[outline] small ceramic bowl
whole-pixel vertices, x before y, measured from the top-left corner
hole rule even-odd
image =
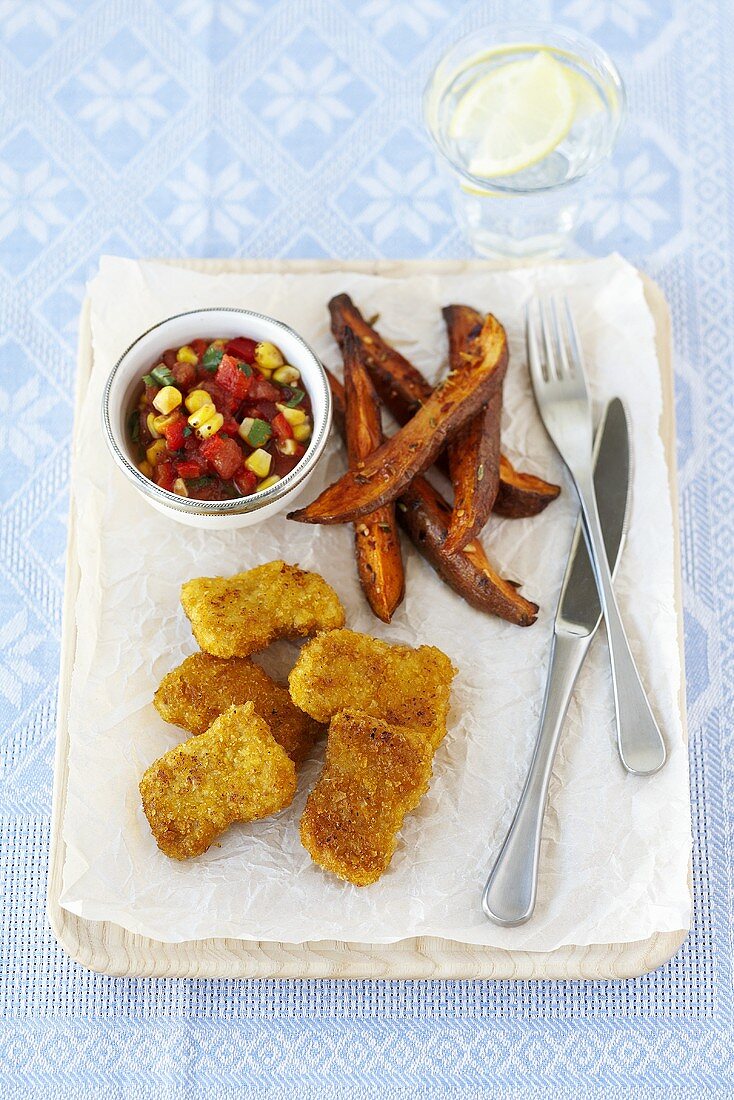
[[[112,455],[119,468],[148,504],[176,521],[192,526],[218,529],[243,527],[257,523],[292,505],[311,477],[327,443],[332,415],[329,385],[321,362],[302,337],[281,321],[249,310],[232,308],[205,308],[179,314],[162,321],[137,338],[116,363],[105,385],[102,409],[103,431]],[[127,437],[126,422],[133,399],[143,375],[165,349],[184,345],[204,335],[229,339],[239,336],[275,343],[281,350],[287,362],[298,369],[311,400],[313,417],[313,433],[306,452],[296,466],[275,485],[253,495],[222,501],[202,501],[179,496],[160,487],[138,470]]]

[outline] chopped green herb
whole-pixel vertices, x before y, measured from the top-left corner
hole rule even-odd
[[[224,348],[211,343],[205,352],[200,362],[202,368],[210,372],[214,373],[220,364],[224,354]]]
[[[175,379],[170,369],[163,364],[160,364],[151,370],[151,375],[156,385],[163,387],[175,385]]]
[[[140,438],[140,418],[137,411],[133,411],[130,416],[128,422],[128,427],[132,442],[138,443]]]
[[[156,381],[151,374],[145,374],[142,379],[145,385],[151,387],[157,385]]]
[[[272,429],[270,425],[267,421],[257,418],[253,418],[252,424],[246,438],[248,443],[254,448],[262,447],[270,438],[272,434]]]
[[[250,365],[244,362],[238,361],[238,366],[240,370],[244,373],[247,378],[251,377],[252,373],[252,369]]]
[[[211,484],[214,480],[214,478],[204,476],[206,477],[202,477],[191,479],[187,479],[186,484],[188,488],[199,489]]]
[[[186,425],[183,430],[183,433],[184,437],[188,437],[192,435],[192,430],[190,426]]]
[[[300,404],[305,395],[304,391],[296,388],[284,387],[284,396],[286,396],[286,390],[290,392],[284,403],[290,408],[294,408]]]

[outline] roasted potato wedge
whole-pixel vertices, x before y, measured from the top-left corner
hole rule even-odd
[[[279,637],[293,638],[343,626],[344,610],[336,594],[320,575],[302,570],[283,561],[276,560],[228,578],[218,577],[192,579],[181,586],[181,601],[197,642],[204,651],[220,657],[247,656],[264,648]]]
[[[365,320],[348,295],[340,294],[329,302],[333,333],[337,342],[341,342],[345,326],[349,324],[360,344],[361,356],[381,400],[401,426],[410,419],[431,394],[433,388],[420,371],[388,344]],[[509,460],[503,454],[500,459],[500,482],[493,510],[506,518],[522,518],[536,515],[560,494],[560,487],[535,476],[517,471]],[[442,453],[437,464],[448,473],[447,457]]]
[[[247,822],[268,816],[288,806],[296,793],[296,773],[294,763],[273,737],[265,721],[256,714],[252,702],[240,707],[234,706],[218,717],[206,732],[171,749],[147,769],[139,783],[143,808],[159,848],[168,856],[180,860],[202,854],[229,825],[238,821]]]
[[[267,722],[274,737],[296,764],[301,763],[324,728],[294,705],[286,688],[273,681],[264,670],[245,657],[218,658],[202,651],[191,655],[164,677],[154,697],[154,705],[163,719],[196,735],[204,733],[219,715],[232,706],[253,702],[255,713]]]
[[[421,646],[416,649],[406,645],[392,644],[362,633],[342,629],[317,636],[305,644],[289,676],[289,690],[295,704],[318,721],[327,722],[340,711],[352,706],[393,724],[412,726],[423,731],[424,736],[435,749],[445,735],[451,685],[456,670],[443,652],[432,646]]]
[[[478,540],[473,540],[456,554],[445,553],[445,541],[451,514],[451,507],[427,479],[421,477],[415,479],[403,495],[398,505],[398,520],[411,539],[442,579],[471,605],[519,626],[530,626],[536,621],[538,606],[521,596],[513,583],[504,579],[494,570]]]
[[[492,511],[499,487],[500,457],[500,437],[502,394],[501,389],[490,398],[485,407],[449,442],[446,450],[449,474],[454,491],[453,508],[445,545],[446,552],[451,554],[461,549],[483,529]],[[448,334],[450,370],[460,370],[471,363],[477,353],[475,345],[482,328],[482,315],[470,307],[462,305],[450,305],[442,311]]]
[[[397,503],[396,514],[399,522],[417,549],[448,585],[468,603],[478,609],[523,626],[532,625],[537,615],[538,607],[518,594],[512,583],[501,578],[492,567],[478,539],[473,541],[463,550],[451,556],[445,552],[444,545],[451,509],[448,503],[426,478],[418,476],[411,484]],[[331,372],[327,370],[334,406],[335,421],[343,435],[344,429],[344,388]]]
[[[390,503],[363,517],[355,525],[355,554],[361,587],[374,614],[384,622],[389,623],[396,609],[405,597],[405,582],[399,533],[394,504]],[[355,470],[361,469],[364,460],[383,443],[380,406],[372,384],[359,356],[358,346],[351,330],[347,329],[344,335],[343,349],[346,407],[345,421],[347,449],[350,467]]]
[[[484,406],[501,381],[507,360],[507,340],[501,325],[492,315],[487,315],[477,342],[478,357],[464,370],[450,373],[409,421],[365,460],[358,471],[348,471],[335,483],[326,489],[310,504],[289,514],[289,518],[302,522],[330,524],[353,521],[396,499],[412,480],[432,463],[446,442]]]
[[[366,886],[378,880],[388,867],[396,848],[397,836],[407,813],[415,807],[428,788],[432,771],[432,748],[414,729],[390,725],[372,716],[350,709],[335,716],[330,725],[323,771],[308,798],[300,824],[301,841],[316,864],[341,878],[358,886]]]

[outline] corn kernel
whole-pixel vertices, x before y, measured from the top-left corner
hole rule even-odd
[[[164,434],[166,427],[177,419],[178,419],[180,414],[175,409],[173,413],[165,415],[160,415],[154,418],[152,422],[153,427],[159,435]]]
[[[296,441],[300,443],[305,443],[310,438],[312,431],[312,426],[308,419],[305,423],[299,424],[293,426],[293,434]]]
[[[154,440],[155,439],[160,438],[161,433],[157,429],[155,425],[156,420],[161,419],[152,413],[149,413],[146,421],[148,430]]]
[[[256,488],[257,492],[268,489],[281,480],[281,478],[277,475],[271,475],[259,482]]]
[[[181,392],[175,386],[164,386],[156,395],[153,400],[154,407],[162,414],[167,414],[171,412],[181,404],[182,398]]]
[[[277,369],[273,373],[273,380],[279,384],[284,385],[292,385],[299,381],[301,376],[298,369],[290,365],[286,365]]]
[[[284,365],[284,359],[279,349],[273,343],[265,341],[257,344],[255,350],[255,361],[258,367],[265,370],[272,371]]]
[[[285,456],[292,456],[296,454],[298,447],[298,443],[295,438],[288,438],[277,443],[277,448],[280,453]]]
[[[158,463],[162,455],[166,452],[167,448],[166,441],[163,439],[158,439],[149,446],[146,451],[146,457],[151,466],[155,467]]]
[[[276,402],[276,406],[283,415],[290,425],[296,425],[304,423],[308,416],[304,410],[296,408],[291,408],[286,405]]]
[[[222,428],[224,421],[223,415],[215,411],[215,414],[197,427],[196,432],[197,436],[201,439],[207,439],[218,432]]]
[[[204,390],[200,389],[196,389],[189,392],[185,399],[185,403],[187,410],[191,413],[198,411],[203,405],[212,403],[211,394]]]
[[[173,492],[177,495],[186,497],[189,495],[185,481],[181,478],[177,478],[174,482],[173,487]]]
[[[260,447],[252,452],[245,460],[245,466],[259,478],[266,478],[270,472],[272,459],[271,454]]]
[[[148,478],[152,478],[153,474],[153,468],[151,464],[146,460],[138,464],[138,468],[141,473]]]
[[[198,357],[191,347],[187,345],[180,347],[177,353],[177,361],[180,362],[190,364],[196,366],[198,363]]]
[[[210,399],[207,403],[202,405],[188,417],[188,423],[192,428],[197,429],[209,419],[216,415],[216,408]]]

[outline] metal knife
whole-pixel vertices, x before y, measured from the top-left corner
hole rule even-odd
[[[508,926],[520,925],[530,918],[535,906],[541,834],[553,762],[574,684],[602,618],[602,613],[593,571],[579,519],[576,527],[556,613],[552,646],[541,721],[528,774],[513,821],[485,886],[482,902],[485,914],[498,925]],[[616,397],[607,406],[595,437],[594,464],[594,483],[607,555],[612,573],[616,570],[622,548],[629,497],[630,460],[628,423],[623,403]]]

